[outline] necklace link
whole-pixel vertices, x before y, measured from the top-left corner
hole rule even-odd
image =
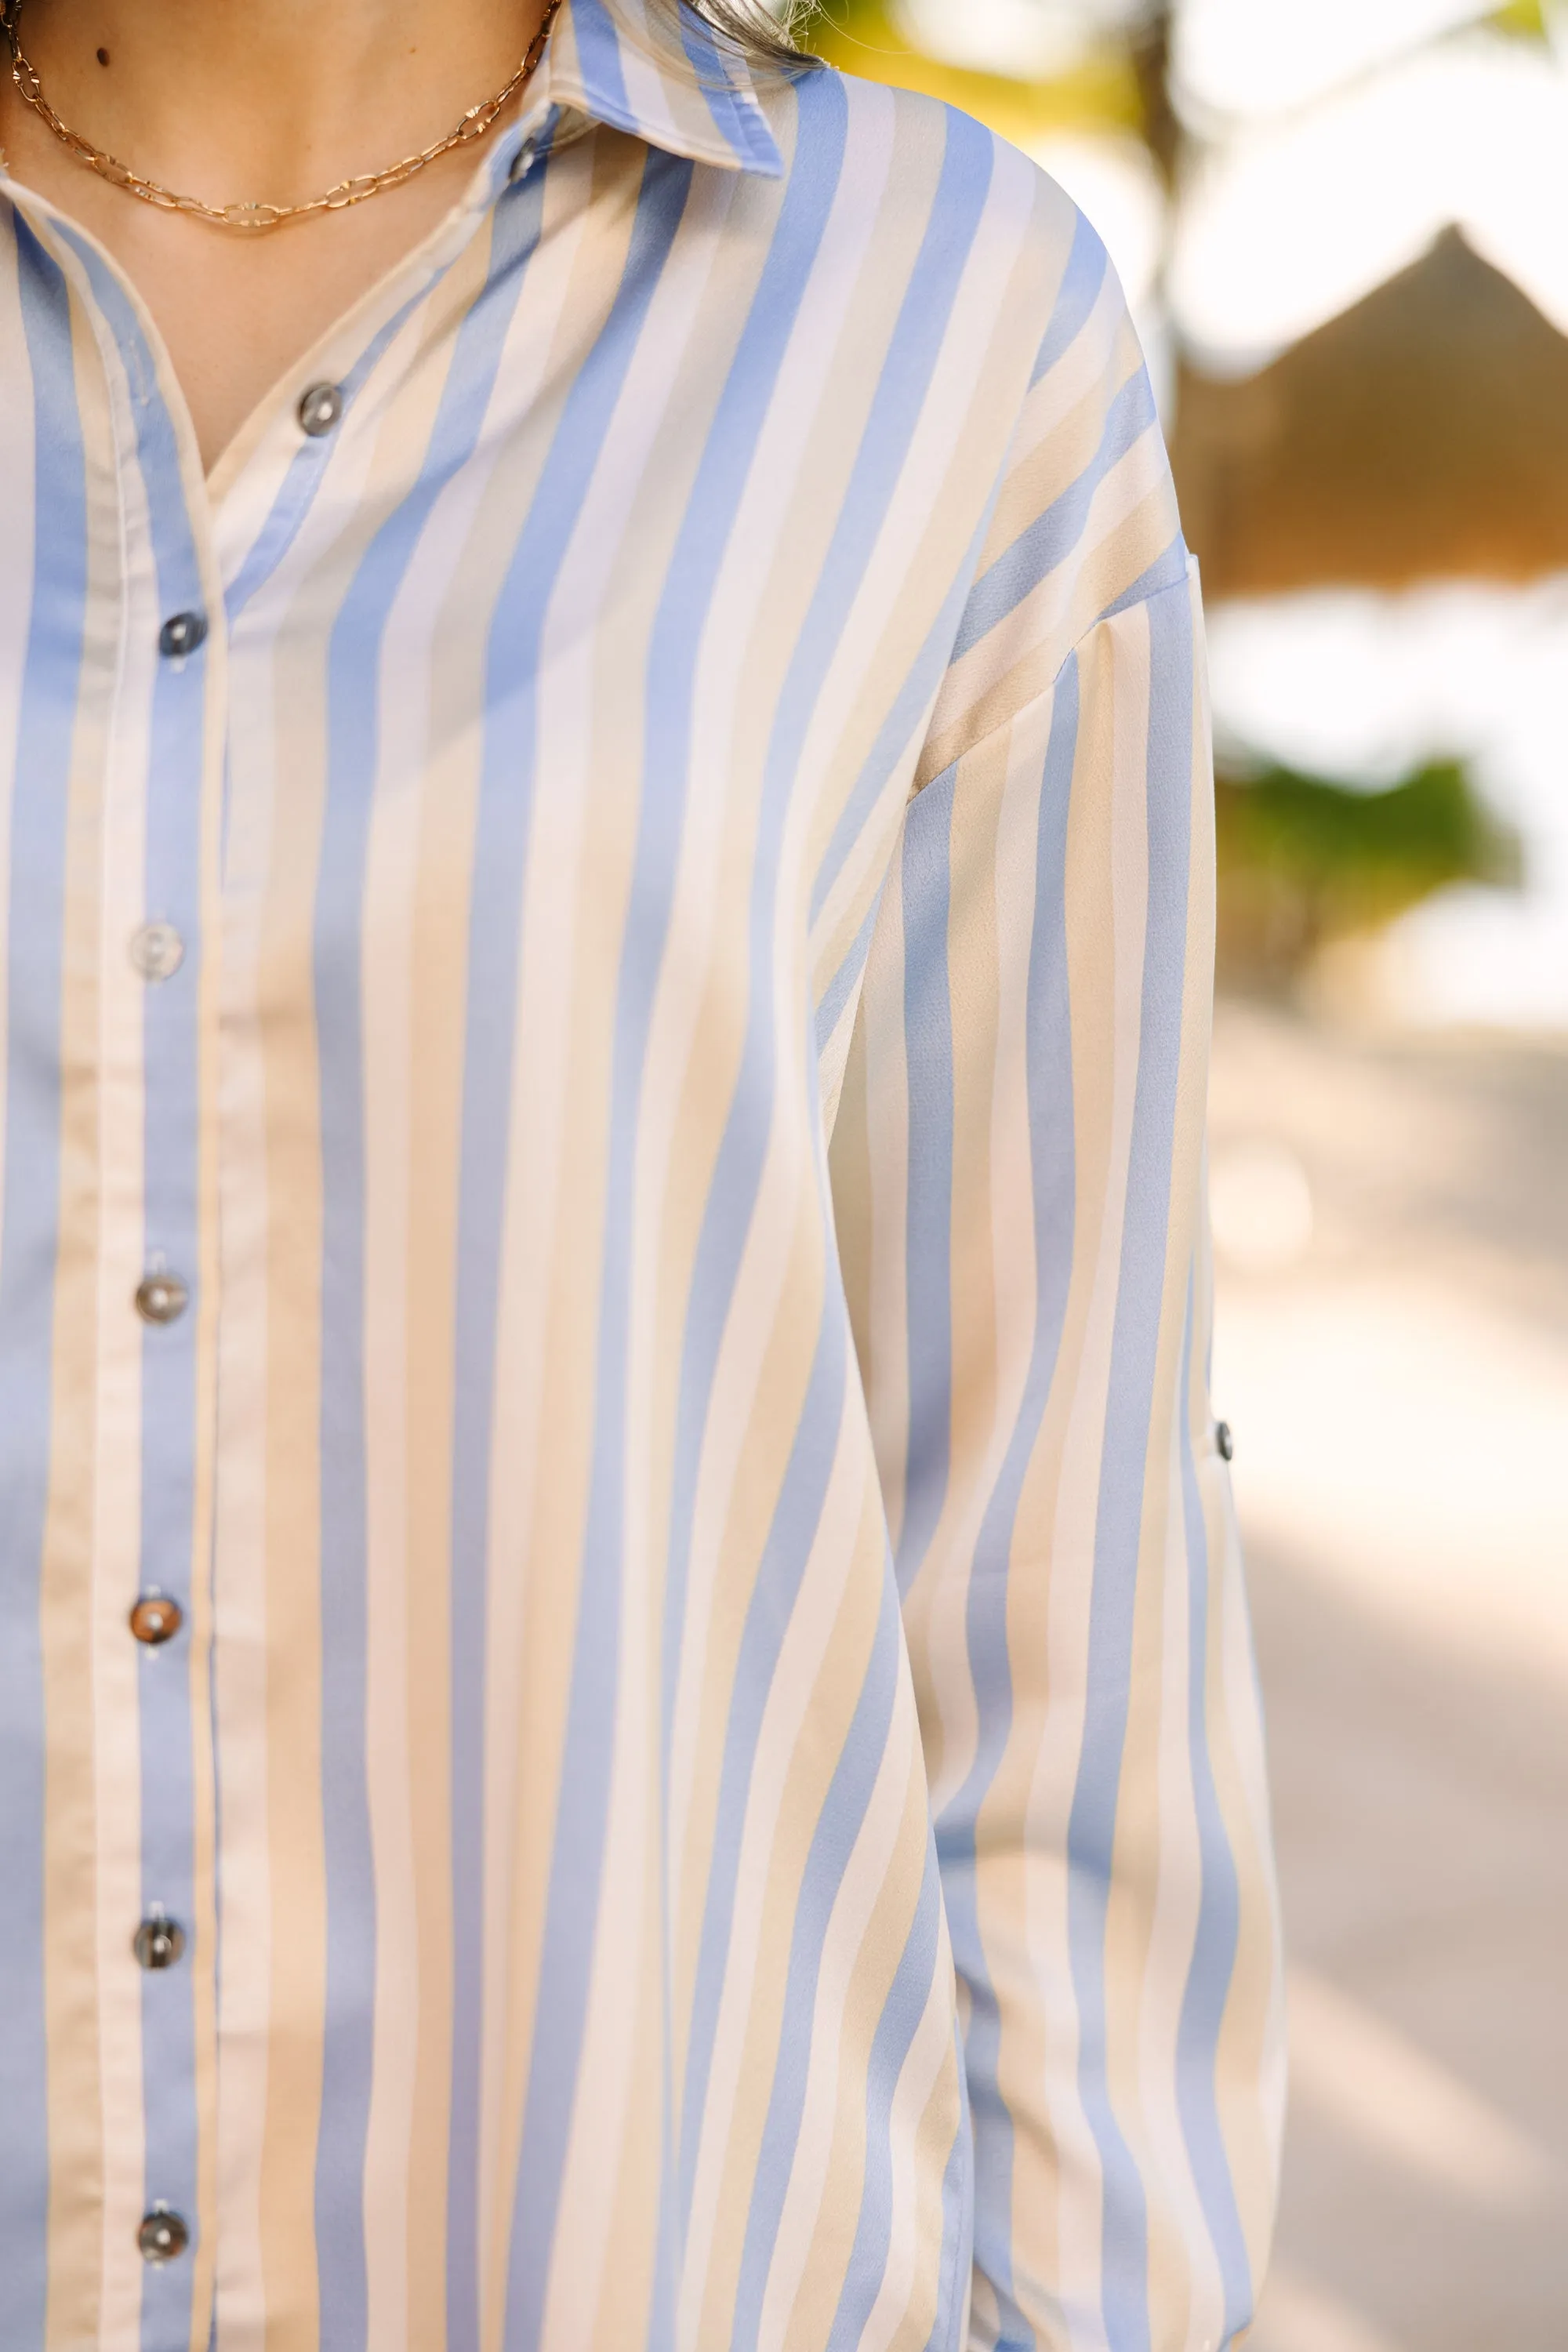
[[[21,99],[75,158],[110,184],[155,208],[183,214],[245,234],[262,234],[296,219],[346,210],[409,180],[447,153],[482,140],[537,72],[563,0],[548,0],[542,19],[516,72],[499,92],[466,110],[455,128],[444,138],[377,173],[347,177],[314,199],[292,205],[254,201],[215,205],[196,197],[180,194],[135,173],[131,167],[93,145],[62,121],[45,96],[39,75],[22,49],[20,37],[22,0],[0,0],[0,17],[11,55],[11,79]]]

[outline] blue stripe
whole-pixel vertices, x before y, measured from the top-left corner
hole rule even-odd
[[[784,173],[784,160],[740,61],[734,71],[713,32],[687,0],[681,0],[679,26],[686,59],[704,94],[713,121],[740,162],[761,176],[776,178]],[[814,60],[801,62],[800,78],[825,70]]]
[[[477,2352],[479,2342],[479,2166],[483,1997],[486,1667],[488,1640],[489,1490],[494,1433],[494,1381],[514,1059],[517,970],[535,779],[535,684],[543,603],[528,594],[527,551],[538,547],[538,513],[529,519],[493,620],[486,703],[490,714],[472,850],[455,1299],[450,1613],[452,1969],[450,2121],[447,2215],[447,2352]],[[472,351],[480,391],[463,431],[478,431],[526,273],[542,234],[544,173],[536,168],[517,192],[512,217],[499,224],[485,300],[487,321]],[[554,518],[553,545],[564,545],[565,519]]]
[[[955,579],[881,727],[847,802],[815,879],[810,917],[815,921],[843,866],[864,835],[866,826],[894,770],[919,765],[914,731],[938,693],[989,525],[990,507],[974,532],[970,556]]]
[[[521,278],[518,267],[531,244],[523,216],[512,215],[482,297],[470,307],[457,335],[422,468],[372,542],[338,611],[328,665],[328,775],[313,942],[323,1174],[321,1531],[322,1775],[327,1919],[323,2088],[314,2187],[323,2337],[338,2352],[365,2344],[367,2291],[363,2234],[363,2170],[374,2053],[376,1907],[365,1764],[366,1576],[364,1380],[364,1176],[362,934],[365,868],[380,755],[379,703],[386,626],[437,501],[474,453]]]
[[[812,1840],[795,1915],[773,2079],[746,2231],[730,2342],[733,2352],[743,2352],[757,2340],[766,2284],[797,2147],[812,2052],[812,2032],[826,1934],[888,1745],[903,1657],[897,1598],[890,1561],[862,1688]]]
[[[1216,2076],[1219,2042],[1238,1942],[1240,1902],[1237,1873],[1215,1789],[1207,1723],[1210,1596],[1215,1580],[1188,1422],[1184,1414],[1181,1439],[1184,1520],[1189,1560],[1189,1744],[1202,1874],[1199,1914],[1178,2031],[1176,2096],[1195,2182],[1219,2263],[1225,2303],[1222,2352],[1253,2316],[1251,2267],[1218,2111]],[[1191,1393],[1194,1297],[1190,1284],[1184,1349],[1183,1399]]]
[[[45,530],[35,546],[34,595],[16,729],[18,760],[11,814],[7,944],[7,1092],[0,1254],[0,1864],[16,1928],[0,1948],[0,2267],[6,2324],[19,2347],[43,2345],[46,2323],[49,2162],[43,1959],[46,1724],[39,1602],[51,1447],[52,1370],[60,1170],[60,1025],[68,816],[86,606],[88,521],[84,454],[72,361],[68,296],[62,275],[19,217],[15,224],[21,308],[36,401],[35,513]]]
[[[517,995],[517,934],[533,805],[533,652],[529,652],[488,708],[506,719],[502,735],[488,735],[472,857],[463,1055],[463,1117],[454,1320],[454,1410],[451,1414],[451,2126],[447,2160],[447,2346],[450,2352],[478,2352],[479,2329],[479,2031],[484,1996],[484,1692],[489,1538],[489,1455],[494,1437],[494,1370],[512,1066],[512,1012]],[[543,227],[544,173],[534,168],[496,225],[485,294],[458,348],[450,414],[437,425],[440,471],[449,476],[480,436],[503,350]],[[515,587],[496,606],[494,626],[515,618]],[[491,646],[491,692],[496,685],[496,655]]]
[[[161,664],[154,679],[150,732],[145,881],[149,908],[174,920],[188,948],[175,981],[148,991],[143,1008],[147,1130],[143,1171],[146,1263],[164,1262],[188,1282],[193,1304],[178,1323],[142,1334],[141,1587],[175,1592],[188,1611],[198,1531],[194,1528],[197,1225],[195,979],[199,950],[205,655],[185,661]],[[138,1654],[143,1904],[160,1903],[185,1926],[195,1964],[195,1769],[188,1617],[174,1641]],[[203,609],[201,569],[189,527],[174,419],[155,393],[157,368],[124,287],[90,243],[66,230],[128,372],[161,609],[165,614]],[[142,1980],[146,2196],[180,2212],[197,2241],[198,2138],[194,1979],[191,1965]],[[183,2262],[144,2273],[141,2334],[144,2352],[181,2352],[191,2337],[193,2265]]]
[[[928,1862],[914,1917],[899,1968],[879,2020],[866,2072],[867,2095],[864,2177],[858,2225],[828,2344],[828,2352],[857,2352],[886,2273],[894,2215],[892,2104],[901,2071],[928,2002],[939,1951],[942,1896],[934,1853],[928,1849]]]
[[[341,424],[331,436],[301,438],[269,510],[226,592],[226,607],[231,632],[247,608],[275,574],[323,492],[334,456],[347,445],[355,411],[392,343],[450,267],[449,262],[425,278],[368,342],[336,384],[344,403]],[[491,236],[492,249],[479,307],[487,307],[508,270],[522,266],[538,244],[549,130],[541,135],[539,162],[479,233]],[[467,320],[455,329],[454,342],[468,349]],[[521,124],[507,147],[513,152],[523,138]],[[481,331],[476,349],[486,351],[489,337]]]
[[[200,932],[206,653],[161,664],[154,677],[149,744],[144,880],[146,911],[174,923],[186,950],[178,972],[144,992],[144,1254],[149,1265],[162,1258],[188,1282],[192,1303],[178,1323],[142,1334],[141,1588],[174,1591],[189,1611],[193,1574],[206,1580],[211,1556],[195,1520],[199,1225],[197,994],[203,945]],[[142,1994],[147,2196],[180,2211],[198,2243],[199,2115],[196,2084],[195,1969],[205,1966],[195,1913],[195,1795],[190,1617],[167,1645],[138,1653],[143,1913],[159,1903],[186,1927],[186,1964],[142,1977]],[[178,445],[166,405],[148,395],[133,407],[162,613],[199,610],[204,604],[198,555],[190,532]],[[192,2336],[194,2265],[189,2260],[144,2272],[142,2333],[143,2352],[184,2352]],[[155,363],[121,287],[91,251],[83,254],[93,290],[135,381],[155,383]]]
[[[747,1613],[737,1660],[720,1779],[705,1908],[692,2000],[692,2017],[682,2105],[681,2170],[682,2225],[689,2213],[720,2004],[727,1974],[739,1860],[759,1736],[783,1642],[798,1596],[827,1491],[844,1408],[849,1344],[840,1319],[826,1318],[819,1335],[788,1463]]]
[[[953,2020],[953,2063],[959,2109],[954,2141],[944,2173],[942,2187],[942,2242],[948,2250],[941,2295],[924,2352],[963,2352],[959,2336],[972,2305],[973,2277],[973,2240],[976,2190],[973,2158],[973,2126],[966,2076],[963,2036]]]
[[[588,1988],[613,1743],[604,1734],[613,1717],[618,1661],[619,1496],[604,1473],[606,1458],[624,1467],[624,1452],[597,1454],[579,1582],[579,1628],[566,1727],[557,1825],[540,1961],[538,2011],[550,2027],[534,2041],[515,2189],[504,2339],[510,2352],[538,2344]],[[532,677],[546,602],[583,504],[689,199],[692,165],[650,151],[620,287],[604,333],[577,378],[541,489],[540,547],[526,534],[508,592],[522,597],[528,620],[514,655],[517,676]],[[605,1363],[598,1409],[624,1428],[623,1365]],[[625,1315],[625,1235],[605,1274],[605,1312]],[[616,1071],[626,1077],[622,1056],[634,1045],[622,997]],[[663,846],[656,833],[638,848],[658,862]],[[617,1119],[615,1142],[624,1160],[632,1143]],[[618,1449],[596,1423],[595,1441]],[[623,968],[623,989],[630,983],[634,966]]]
[[[991,190],[996,152],[993,137],[956,110],[943,110],[944,146],[942,172],[921,249],[886,354],[854,465],[796,651],[790,690],[814,702],[840,644],[899,483],[930,388]],[[840,815],[816,879],[812,909],[814,917],[856,842],[940,682],[973,565],[970,562],[951,583],[924,641],[879,730],[872,751]],[[800,93],[803,137],[818,111],[845,103],[836,77],[807,84]],[[796,173],[812,168],[808,152],[796,158]],[[974,533],[973,559],[984,541],[982,528]]]
[[[571,25],[584,90],[595,117],[623,129],[634,128],[636,120],[626,85],[619,36],[613,18],[603,0],[572,0]]]
[[[1157,418],[1147,373],[1140,367],[1127,381],[1110,405],[1096,455],[1077,478],[986,571],[975,587],[953,650],[955,659],[972,651],[1081,544],[1090,506],[1110,470],[1151,430],[1157,430]]]
[[[784,160],[759,106],[739,89],[725,60],[721,57],[711,31],[690,7],[681,5],[679,30],[682,46],[695,79],[705,92],[711,119],[740,165],[770,178],[781,175]],[[613,10],[601,0],[573,0],[571,21],[581,74],[585,110],[597,120],[637,135],[646,135],[646,127],[627,91],[622,58],[623,41]]]
[[[909,1144],[905,1251],[909,1405],[904,1501],[898,1552],[899,1585],[907,1595],[924,1560],[949,1489],[952,1391],[952,1236],[954,1082],[951,992],[947,959],[953,792],[951,782],[932,800],[931,786],[914,802],[900,849],[900,881],[905,924],[903,1003]]]
[[[708,609],[760,431],[820,247],[842,167],[845,119],[841,92],[837,114],[826,107],[803,126],[795,170],[783,191],[774,231],[703,455],[659,615],[649,674],[649,727],[658,733],[661,764],[689,740],[695,654],[691,615]],[[661,1774],[666,1799],[696,1495],[703,1437],[721,1342],[761,1175],[772,1108],[773,1024],[771,982],[777,846],[785,815],[784,795],[773,787],[763,800],[752,873],[747,1032],[740,1060],[746,1082],[731,1106],[717,1156],[694,1261],[681,1352],[669,1514],[663,1637]],[[656,2290],[650,2318],[649,2352],[664,2352],[674,2342],[677,2249],[683,2236],[679,2158],[670,2145],[662,2177]]]
[[[1121,1764],[1127,1730],[1137,1570],[1166,1250],[1186,943],[1192,730],[1190,649],[1184,661],[1172,634],[1191,626],[1183,590],[1150,607],[1153,675],[1163,689],[1152,698],[1146,769],[1148,899],[1138,1066],[1097,1523],[1083,1741],[1068,1829],[1068,1934],[1080,2025],[1079,2088],[1104,2168],[1102,2305],[1110,2352],[1148,2352],[1147,2221],[1143,2184],[1113,2109],[1108,2083],[1104,1937]]]
[[[1072,1263],[1076,1200],[1071,1027],[1065,908],[1068,824],[1079,719],[1079,682],[1076,658],[1070,658],[1057,685],[1040,787],[1036,851],[1035,908],[1026,983],[1026,1049],[1037,1295],[1031,1353],[1016,1421],[978,1536],[966,1612],[967,1651],[981,1722],[975,1757],[963,1785],[942,1810],[936,1832],[956,1965],[969,1990],[971,2007],[965,2035],[975,2165],[975,2259],[998,2297],[1004,2352],[1032,2352],[1035,2337],[1016,2300],[1012,2256],[1014,2121],[1000,2091],[1001,2018],[985,1954],[979,1914],[976,1855],[977,1822],[1012,1732],[1013,1705],[1009,1603],[1025,1480],[1038,1438],[1058,1362]],[[933,804],[930,823],[949,824],[955,772],[928,786],[910,814],[911,824],[932,793],[943,795],[949,811]]]
[[[696,1988],[682,2111],[685,2119],[680,2171],[683,2211],[689,2208],[697,2148],[696,2128],[705,2097],[715,2007],[728,1947],[732,1875],[757,1727],[732,1711],[726,1748]],[[852,582],[837,577],[829,556],[800,633],[780,701],[769,761],[769,805],[783,811],[821,681],[831,664],[853,596]],[[934,231],[921,257],[940,287],[961,268],[971,234],[967,222],[983,204],[994,151],[987,134],[952,114],[942,177],[952,208],[942,231]],[[835,548],[857,576],[858,569],[847,553],[873,538],[896,481],[896,457],[867,447],[835,539]],[[752,920],[758,948],[753,1015],[742,1065],[772,1091],[771,1052],[765,1074],[755,1067],[764,1053],[760,1015],[768,1010],[773,913],[758,906]],[[802,90],[801,144],[785,204],[803,182],[813,181],[809,142],[821,116],[834,120],[844,98],[837,83],[825,78]],[[783,1610],[772,1540],[748,1616],[746,1641],[752,1638],[757,1607]],[[725,1165],[731,1136],[726,1134],[711,1199],[731,1206],[751,1200],[755,1179],[740,1186]],[[918,369],[923,343],[939,330],[943,303],[935,299],[935,329],[903,310],[908,359]],[[814,1529],[816,1514],[787,1482],[778,1507],[797,1529]],[[753,1674],[743,1642],[733,1706],[742,1708]],[[773,860],[763,841],[755,860],[759,887],[771,887]],[[804,1436],[813,1408],[808,1404],[800,1433]],[[897,427],[896,403],[888,421]],[[715,1317],[713,1349],[721,1318]],[[761,1134],[754,1166],[761,1166]],[[899,373],[889,358],[888,377]]]
[[[1103,243],[1081,212],[1075,214],[1074,232],[1066,269],[1035,364],[1030,386],[1039,382],[1069,352],[1084,330],[1101,294],[1110,265]]]
[[[816,1008],[815,1032],[818,1054],[825,1051],[842,1015],[862,981],[881,903],[880,889],[872,900],[852,942],[824,992]]]
[[[1105,621],[1139,604],[1150,604],[1167,590],[1185,584],[1190,552],[1179,530],[1163,551],[1127,589],[1105,606],[1098,618]]]

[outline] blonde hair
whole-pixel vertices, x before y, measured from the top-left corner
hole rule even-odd
[[[796,70],[809,62],[799,47],[799,37],[806,19],[814,13],[815,0],[661,0],[661,5],[673,22],[686,10],[699,16],[751,63],[769,66],[786,71]]]

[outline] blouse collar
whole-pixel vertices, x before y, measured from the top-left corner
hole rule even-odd
[[[783,176],[784,161],[744,58],[684,5],[675,25],[672,11],[643,0],[563,0],[541,75],[541,98],[633,134],[656,147],[700,162],[771,177]]]

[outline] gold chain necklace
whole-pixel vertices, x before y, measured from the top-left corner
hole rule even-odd
[[[453,150],[483,139],[511,101],[529,84],[542,59],[562,0],[549,0],[542,22],[517,71],[499,93],[468,110],[447,136],[378,173],[345,179],[312,200],[292,205],[256,202],[216,206],[195,197],[178,194],[140,175],[72,131],[57,114],[44,95],[38,75],[19,45],[22,0],[4,0],[0,12],[11,55],[11,77],[20,96],[71,154],[112,184],[158,208],[190,215],[220,226],[248,233],[270,230],[286,222],[352,207],[405,182]]]

